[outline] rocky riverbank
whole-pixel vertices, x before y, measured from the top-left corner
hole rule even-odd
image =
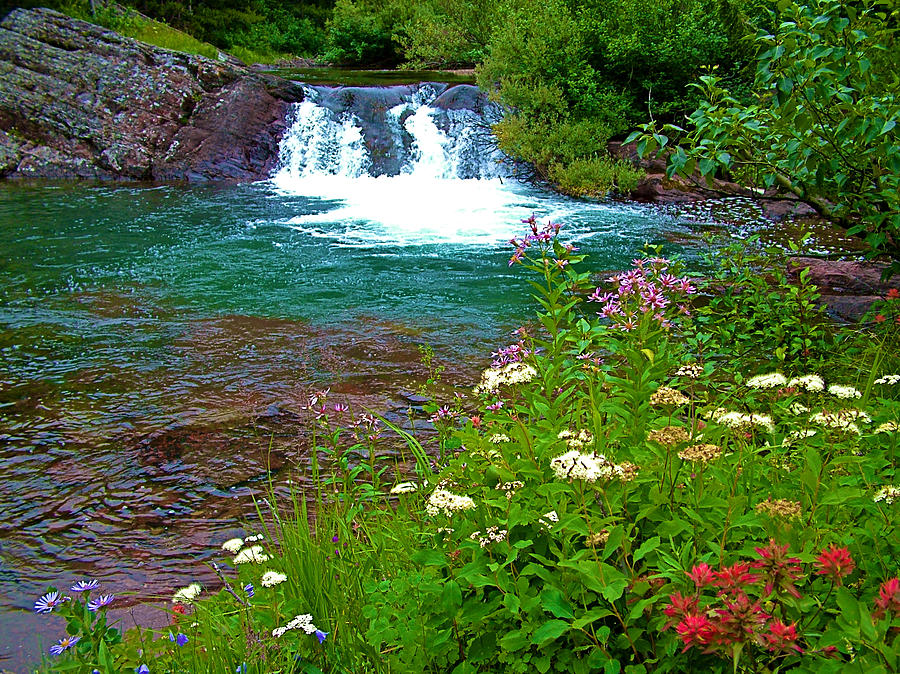
[[[45,9],[19,10],[10,13],[0,25],[0,177],[203,181],[207,180],[246,181],[266,177],[278,157],[278,147],[290,105],[303,99],[301,86],[277,77],[251,71],[236,65],[149,46],[98,26]]]

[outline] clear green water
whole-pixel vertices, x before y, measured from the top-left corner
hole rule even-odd
[[[332,399],[398,415],[407,404],[401,392],[423,378],[418,347],[431,343],[451,382],[471,383],[510,330],[532,315],[527,281],[518,267],[509,268],[507,239],[523,227],[517,220],[530,214],[559,217],[599,269],[622,269],[640,246],[689,229],[648,206],[571,201],[523,185],[456,181],[430,193],[400,179],[306,186],[299,195],[265,184],[230,187],[143,187],[0,183],[0,513],[0,633],[22,635],[0,640],[0,657],[21,658],[20,638],[33,658],[35,633],[49,641],[57,628],[21,613],[47,585],[87,576],[102,578],[111,590],[135,592],[139,597],[164,596],[193,578],[209,580],[203,565],[221,541],[238,532],[272,465],[277,480],[304,457],[303,409],[311,389],[331,386]]]

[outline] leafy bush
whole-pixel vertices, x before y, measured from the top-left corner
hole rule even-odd
[[[414,67],[444,67],[466,65],[474,65],[485,57],[495,24],[502,19],[502,4],[488,0],[471,0],[467,2],[457,2],[453,0],[432,0],[416,4],[414,15],[406,29],[398,36],[406,62]]]
[[[387,65],[396,64],[400,59],[393,37],[394,29],[400,22],[401,11],[394,5],[383,6],[380,11],[355,0],[338,0],[335,6],[333,15],[327,25],[327,38],[324,57],[327,61],[343,64],[376,64]]]
[[[894,13],[889,15],[889,6],[874,3],[850,4],[821,0],[807,4],[786,3],[781,5],[774,32],[760,31],[754,40],[761,51],[754,76],[755,101],[745,103],[731,94],[718,76],[703,76],[699,89],[703,99],[691,118],[684,146],[671,152],[669,171],[690,174],[696,169],[708,177],[718,171],[735,173],[747,184],[790,192],[867,241],[874,253],[883,251],[897,257],[900,252],[900,146],[897,124],[900,119],[900,86],[888,53],[896,53]],[[652,152],[669,142],[665,133],[682,133],[679,127],[667,126],[659,134],[654,123],[643,127],[642,149]]]
[[[568,164],[550,164],[549,177],[563,193],[575,196],[604,196],[611,192],[627,195],[636,188],[639,181],[644,175],[643,171],[634,167],[630,162],[619,160],[612,160],[606,157],[577,158]]]

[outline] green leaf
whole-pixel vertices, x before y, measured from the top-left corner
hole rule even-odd
[[[501,638],[499,643],[502,650],[509,652],[515,652],[527,647],[530,643],[528,639],[527,634],[524,630],[516,630],[507,633]]]
[[[541,605],[543,609],[558,618],[566,618],[570,619],[574,618],[574,613],[563,592],[556,588],[546,588],[541,594]]]
[[[487,631],[482,633],[470,642],[467,654],[468,660],[474,663],[484,662],[491,658],[496,652],[497,645],[496,632]],[[473,668],[471,671],[478,671]]]
[[[442,567],[447,566],[447,561],[445,556],[440,551],[426,548],[418,551],[411,556],[412,561],[422,566],[431,566]]]
[[[442,595],[442,602],[444,607],[449,615],[453,616],[462,604],[462,596],[461,589],[457,581],[451,579],[444,584]]]
[[[620,598],[624,592],[625,588],[628,586],[629,582],[625,577],[608,582],[601,592],[601,595],[609,601],[612,602]]]
[[[562,620],[550,620],[539,627],[534,633],[531,638],[531,643],[541,646],[557,638],[570,629],[570,624]]]
[[[646,556],[650,552],[658,548],[661,542],[659,536],[654,536],[643,543],[633,555],[633,559],[635,563]]]
[[[589,611],[579,618],[573,621],[572,625],[573,629],[580,629],[595,621],[614,614],[609,610],[604,608],[596,608]]]

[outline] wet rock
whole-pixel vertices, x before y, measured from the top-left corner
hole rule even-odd
[[[476,86],[472,85],[460,84],[449,88],[437,97],[431,104],[432,107],[444,110],[470,110],[482,115],[489,105],[488,97]]]
[[[303,99],[302,87],[269,75],[256,74],[231,61],[217,61],[149,46],[105,29],[46,9],[17,9],[0,22],[0,177],[82,178],[142,180],[253,180],[267,176],[277,158],[277,150],[290,104]]]
[[[732,182],[716,179],[707,180],[696,174],[691,181],[678,176],[669,179],[666,174],[667,162],[666,157],[640,158],[637,153],[636,143],[625,144],[613,141],[608,144],[608,150],[613,157],[630,161],[644,170],[646,174],[629,196],[637,201],[659,203],[685,203],[726,196],[765,197],[759,200],[764,215],[767,219],[778,222],[788,219],[815,216],[814,209],[792,197],[779,198],[774,194],[759,195],[750,190]]]
[[[851,260],[847,261],[804,257],[795,257],[790,260],[788,273],[796,281],[802,269],[809,269],[809,281],[817,286],[821,295],[821,301],[832,315],[839,319],[852,322],[859,321],[869,309],[873,302],[884,297],[891,288],[900,289],[900,277],[896,276],[882,282],[882,273],[887,266],[875,262]]]

